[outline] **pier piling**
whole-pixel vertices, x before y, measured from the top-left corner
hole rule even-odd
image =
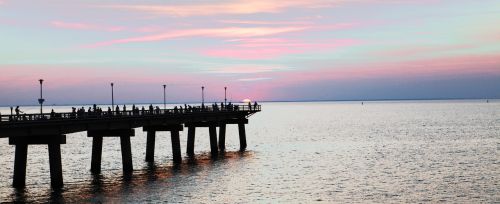
[[[128,173],[132,172],[133,168],[131,148],[130,137],[135,136],[135,132],[134,129],[112,129],[108,130],[87,130],[88,137],[93,137],[93,145],[91,167],[91,173],[100,173],[101,169],[102,147],[103,137],[120,137],[120,139],[122,158],[123,172]]]
[[[188,129],[187,147],[187,155],[191,157],[192,156],[194,156],[194,152],[195,138],[195,132],[196,128],[193,126],[189,126]]]
[[[238,123],[239,136],[240,144],[240,151],[245,151],[245,150],[247,146],[246,139],[245,124],[243,123]]]
[[[225,150],[225,137],[226,129],[226,125],[225,123],[221,123],[219,126],[219,148],[220,152],[224,152]]]
[[[93,139],[92,149],[91,166],[91,172],[94,174],[99,174],[101,169],[102,148],[103,138],[102,136],[101,136],[94,136]]]
[[[53,144],[48,144],[49,160],[50,169],[51,185],[54,188],[61,188],[63,185],[62,164],[61,159],[61,153],[60,144],[56,144],[52,143]]]
[[[20,188],[25,186],[26,171],[27,159],[28,145],[24,144],[19,144],[15,146],[15,152],[14,171],[13,182],[13,186],[17,188]]]
[[[171,136],[171,142],[173,159],[174,163],[181,163],[182,161],[181,150],[180,144],[179,131],[183,131],[183,126],[180,124],[163,124],[165,125],[145,126],[143,127],[143,131],[147,131],[147,141],[146,160],[151,163],[154,159],[154,139],[156,132],[161,131],[165,131],[170,132]],[[152,140],[149,139],[153,138]]]
[[[146,152],[146,156],[145,161],[149,162],[153,162],[154,161],[154,157],[155,143],[156,131],[147,131],[147,141]]]
[[[213,157],[217,157],[218,155],[218,150],[217,137],[216,128],[215,124],[211,124],[209,127],[210,144],[211,148],[211,156]]]
[[[48,152],[49,158],[50,172],[51,184],[52,188],[61,188],[63,184],[62,166],[60,145],[66,143],[66,135],[49,135],[42,137],[36,136],[14,137],[9,137],[9,145],[16,145],[15,156],[14,169],[13,186],[16,188],[21,188],[25,186],[27,161],[28,145],[48,145]]]
[[[180,163],[182,162],[181,151],[180,143],[179,132],[178,130],[174,130],[172,131],[171,132],[171,140],[173,159],[174,163]]]

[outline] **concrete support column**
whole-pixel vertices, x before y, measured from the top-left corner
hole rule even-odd
[[[211,152],[211,156],[213,157],[217,157],[218,155],[218,148],[217,139],[216,126],[214,125],[210,125],[209,128],[210,142]]]
[[[194,152],[195,138],[195,130],[196,130],[194,126],[189,126],[188,129],[187,147],[187,155],[190,156],[194,156]]]
[[[101,136],[97,136],[93,137],[92,149],[91,164],[91,172],[94,174],[99,174],[101,171],[101,165],[102,151],[103,137]]]
[[[226,129],[226,125],[227,124],[223,123],[221,125],[220,123],[219,130],[219,150],[222,152],[226,151],[225,150],[225,139]]]
[[[28,145],[48,145],[51,184],[52,188],[61,188],[63,184],[62,166],[60,145],[66,143],[66,135],[42,135],[38,136],[9,137],[9,145],[16,145],[14,167],[13,186],[17,188],[21,188],[25,186],[26,176],[27,157],[28,149]]]
[[[26,144],[19,144],[15,146],[15,153],[14,170],[13,183],[13,187],[18,188],[24,187],[25,185],[26,171],[27,159],[28,145]]]
[[[101,169],[102,147],[103,137],[120,137],[123,170],[125,173],[129,173],[133,171],[132,157],[131,148],[130,137],[135,136],[135,132],[134,129],[107,129],[103,130],[91,130],[87,131],[88,137],[93,137],[93,145],[92,156],[91,171],[94,173],[100,173]]]
[[[243,123],[238,123],[239,136],[240,144],[240,151],[244,151],[246,149],[247,145],[246,139],[245,124]]]
[[[153,162],[154,160],[155,143],[156,131],[147,131],[147,140],[146,155],[146,159],[144,159],[148,162]]]
[[[49,158],[50,170],[51,184],[52,188],[61,188],[63,185],[62,164],[61,159],[61,153],[60,144],[48,144]]]
[[[130,136],[128,135],[122,135],[121,137],[120,135],[121,151],[122,155],[123,171],[128,173],[133,171],[132,157],[131,148]]]
[[[171,133],[171,140],[173,159],[174,163],[180,163],[182,162],[181,151],[179,135],[179,131],[177,130],[172,130]]]

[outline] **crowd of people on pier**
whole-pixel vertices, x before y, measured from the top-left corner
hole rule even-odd
[[[245,108],[238,105],[232,104],[231,102],[227,104],[223,103],[218,104],[214,103],[209,106],[203,104],[200,106],[193,106],[185,104],[184,105],[176,106],[172,109],[162,109],[158,106],[149,105],[147,109],[143,106],[140,108],[134,104],[128,110],[126,105],[123,105],[121,110],[119,105],[116,105],[112,111],[113,107],[108,107],[106,112],[95,104],[90,107],[86,108],[82,106],[81,108],[72,107],[71,113],[56,113],[52,108],[50,115],[42,114],[27,114],[20,110],[19,105],[16,108],[10,107],[11,113],[8,117],[9,121],[45,120],[48,119],[88,119],[106,117],[138,116],[168,114],[181,114],[199,112],[237,111],[245,111]],[[247,111],[257,110],[258,106],[257,101],[252,105],[249,101]],[[0,112],[0,123],[2,116]]]

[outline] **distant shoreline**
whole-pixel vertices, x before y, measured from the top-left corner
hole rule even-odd
[[[256,101],[259,103],[303,103],[326,102],[395,102],[402,101],[400,102],[419,101],[484,101],[488,100],[492,102],[500,101],[500,98],[490,98],[486,99],[486,98],[482,99],[474,98],[453,98],[445,99],[433,98],[428,99],[377,99],[363,100],[359,99],[349,100],[286,100],[264,101]],[[44,104],[44,106],[88,106],[94,104]],[[25,107],[39,106],[39,104],[20,104],[18,105],[0,105],[0,107],[22,106]],[[200,102],[184,102],[172,103],[170,102],[166,105],[185,104],[200,104]],[[115,105],[133,105],[152,104],[148,103],[138,102],[140,103],[118,103]],[[97,106],[107,106],[112,104],[99,104],[98,102]],[[155,105],[159,104],[163,104],[163,102],[151,103]],[[206,102],[206,104],[211,104],[216,102]],[[241,102],[231,102],[234,103],[243,103]],[[217,101],[218,104],[222,101]]]

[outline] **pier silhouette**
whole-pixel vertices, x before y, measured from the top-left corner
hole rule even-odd
[[[146,108],[133,107],[127,110],[125,105],[121,111],[117,105],[115,110],[109,108],[105,111],[95,105],[87,111],[82,108],[77,111],[75,107],[71,112],[55,113],[57,112],[34,114],[22,114],[16,110],[16,114],[0,115],[0,138],[9,138],[9,145],[15,145],[15,153],[13,187],[25,187],[28,145],[48,145],[51,184],[52,188],[61,188],[63,184],[63,178],[60,145],[66,143],[66,134],[87,131],[87,136],[93,139],[92,145],[91,170],[92,174],[99,174],[101,170],[102,144],[104,137],[120,137],[123,173],[131,173],[133,169],[130,137],[136,136],[134,128],[142,127],[143,131],[147,132],[146,153],[146,162],[154,162],[154,153],[156,132],[167,131],[171,133],[171,140],[173,159],[174,163],[180,163],[182,159],[179,132],[184,130],[184,126],[188,129],[187,148],[186,152],[188,156],[194,157],[195,128],[207,127],[209,130],[211,157],[216,158],[220,151],[224,153],[225,149],[226,124],[237,124],[239,132],[240,151],[244,151],[247,147],[245,126],[248,122],[248,117],[262,110],[259,104],[244,104],[212,105],[207,107],[204,103],[200,106],[187,106],[168,109],[150,106]],[[220,127],[217,139],[216,127]]]

